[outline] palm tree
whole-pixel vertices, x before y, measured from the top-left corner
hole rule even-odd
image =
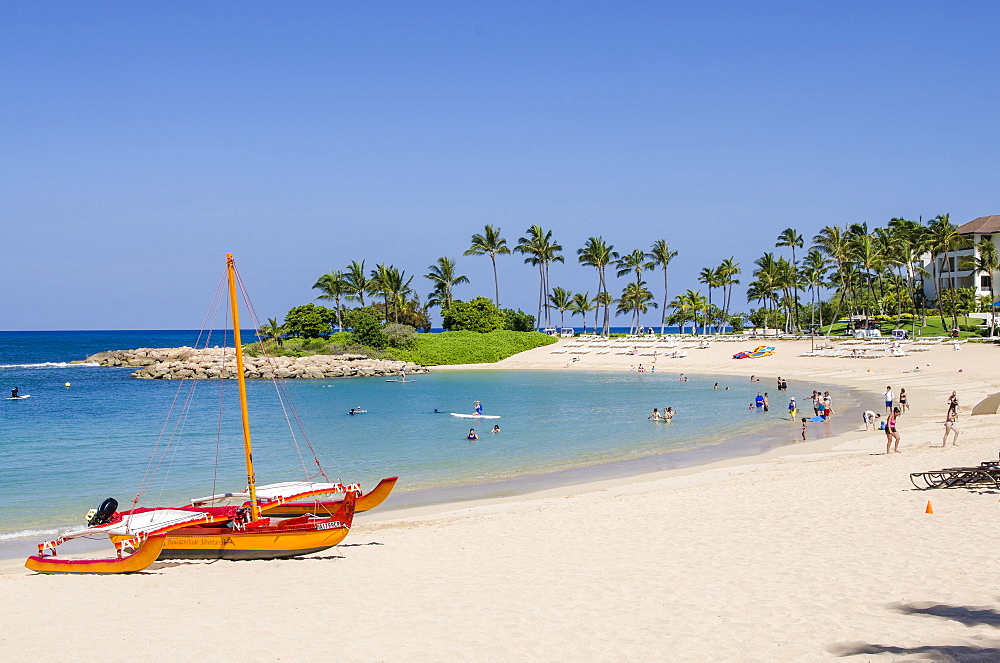
[[[589,297],[589,293],[573,293],[570,309],[571,313],[581,315],[583,322],[583,334],[587,333],[586,323],[587,325],[586,315],[588,312],[595,309],[595,302]],[[595,334],[596,332],[596,318],[595,320]]]
[[[526,236],[519,239],[514,251],[528,256],[524,262],[538,267],[540,280],[538,316],[540,322],[543,306],[545,310],[545,327],[551,327],[551,318],[547,296],[549,279],[548,270],[551,262],[564,262],[564,258],[560,254],[562,246],[552,241],[552,231],[546,231],[540,226],[536,224],[526,230]]]
[[[559,286],[553,288],[549,296],[549,302],[560,312],[561,318],[561,322],[560,327],[564,327],[565,311],[570,309],[573,304],[573,293]]]
[[[453,286],[470,282],[466,276],[456,274],[456,260],[446,257],[437,258],[437,264],[429,266],[430,273],[424,276],[434,283],[435,293],[439,294],[438,301],[443,310],[451,306],[453,299],[452,292]]]
[[[950,260],[950,252],[967,246],[968,240],[957,232],[957,226],[951,223],[949,214],[944,214],[936,217],[931,221],[927,238],[932,247],[932,258],[935,253],[943,253],[942,266],[949,271],[949,289],[953,292],[950,298],[953,326],[957,328],[957,312],[955,292],[955,278],[953,274],[954,270]],[[945,325],[942,301],[944,299],[943,295],[940,270],[938,270],[938,306],[941,317],[942,326]]]
[[[786,228],[778,237],[775,247],[790,247],[792,254],[792,266],[797,271],[797,263],[795,255],[795,248],[803,248],[803,237],[794,228]],[[795,306],[794,329],[798,329],[799,312],[798,289],[798,285],[796,282],[793,287],[794,289],[794,302]]]
[[[650,307],[656,308],[658,306],[652,294],[648,289],[644,281],[639,281],[626,285],[622,293],[616,313],[632,313],[630,332],[634,330],[637,332],[640,325],[640,315],[647,312]]]
[[[711,306],[712,302],[712,290],[716,287],[721,287],[722,283],[722,278],[717,269],[706,267],[701,270],[698,279],[699,282],[705,284],[708,288],[708,305]]]
[[[734,284],[739,284],[740,280],[733,278],[737,275],[741,273],[740,265],[735,260],[733,256],[724,260],[716,269],[719,275],[723,290],[724,307],[723,324],[728,324],[732,292],[732,288]]]
[[[605,313],[602,333],[608,337],[610,331],[608,311],[611,305],[615,304],[617,300],[608,291],[604,291],[597,294],[594,299],[595,307],[595,331],[596,333],[598,313],[603,305]]]
[[[668,286],[667,268],[672,259],[677,256],[678,251],[671,251],[665,239],[654,240],[648,255],[651,259],[651,264],[650,268],[661,267],[663,272],[664,288],[663,306],[661,318],[661,335],[664,335],[667,314]]]
[[[471,247],[464,252],[463,256],[480,255],[489,255],[491,259],[495,282],[495,296],[494,303],[500,307],[496,263],[496,256],[510,254],[511,252],[507,246],[506,240],[500,236],[500,228],[487,224],[484,228],[484,234],[474,234],[471,239]]]
[[[399,322],[399,315],[413,291],[410,285],[414,277],[406,278],[405,271],[389,266],[380,277],[380,282],[387,306],[386,319],[388,320],[389,311],[392,310],[394,322]]]
[[[602,328],[602,335],[608,336],[610,329],[610,319],[609,310],[612,299],[607,289],[605,273],[606,267],[618,258],[618,253],[613,250],[613,246],[608,244],[600,237],[589,237],[584,246],[577,250],[579,264],[593,267],[598,271],[599,279],[598,291],[596,299],[597,305],[596,311],[599,312],[602,304],[604,308],[604,320]]]
[[[919,312],[923,326],[925,326],[924,308],[917,303],[915,282],[916,276],[916,270],[915,265],[920,262],[920,256],[923,251],[923,234],[926,228],[917,222],[901,218],[893,218],[888,223],[891,239],[904,263],[908,296],[915,312]]]
[[[644,269],[654,266],[648,260],[647,254],[640,249],[635,249],[631,253],[624,255],[614,262],[617,269],[616,276],[621,277],[633,271],[636,277],[636,283],[641,282]]]
[[[996,323],[996,311],[994,295],[993,275],[1000,267],[996,246],[990,238],[982,237],[979,243],[975,245],[976,253],[972,256],[967,257],[963,264],[963,269],[969,269],[988,275],[989,291],[989,300],[991,315],[990,329],[993,334]]]
[[[812,311],[811,322],[811,327],[816,326],[815,316],[818,308],[820,313],[819,327],[823,326],[821,302],[818,290],[825,285],[825,277],[829,269],[829,262],[818,249],[812,249],[806,256],[803,262],[803,270],[804,282],[811,292]]]
[[[258,337],[262,340],[270,340],[280,347],[283,345],[283,334],[284,330],[282,325],[278,323],[276,318],[267,318],[267,324],[260,327],[257,333]]]
[[[342,310],[341,302],[341,298],[347,296],[350,290],[344,280],[342,271],[332,271],[321,276],[311,288],[320,290],[323,293],[315,299],[319,300],[334,301],[335,305],[335,310],[337,318],[338,330],[342,331],[343,327],[341,314]]]
[[[836,271],[840,284],[837,308],[827,331],[827,335],[831,334],[833,325],[839,317],[841,307],[847,295],[848,286],[847,275],[847,263],[850,250],[849,242],[841,226],[825,226],[813,239],[814,246],[827,255],[836,263]]]
[[[342,277],[345,284],[349,292],[347,299],[351,301],[358,300],[363,308],[365,305],[364,296],[369,290],[370,284],[365,271],[365,262],[363,259],[360,263],[353,261],[349,264]]]
[[[750,285],[747,295],[748,301],[752,298],[764,303],[767,316],[767,321],[771,321],[772,304],[776,313],[778,309],[778,301],[776,294],[781,287],[782,275],[781,277],[782,268],[772,253],[766,252],[754,262],[757,267],[753,272],[755,279]],[[777,327],[775,331],[777,336]]]
[[[685,323],[690,320],[694,323],[694,330],[697,335],[697,319],[698,313],[703,311],[706,307],[706,298],[698,291],[689,290],[684,293],[675,297],[672,301],[670,305],[675,311],[673,318],[679,325],[682,334],[683,333]]]

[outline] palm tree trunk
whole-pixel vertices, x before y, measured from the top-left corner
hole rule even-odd
[[[495,303],[498,308],[500,307],[499,297],[498,282],[497,272],[495,260],[495,254],[491,253],[491,258],[494,276],[495,284]]]
[[[663,304],[664,304],[661,317],[661,336],[663,336],[665,332],[665,327],[667,315],[668,290],[667,273],[666,265],[663,269],[664,281],[664,297]]]

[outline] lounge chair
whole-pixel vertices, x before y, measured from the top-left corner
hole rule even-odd
[[[945,468],[939,471],[910,473],[911,482],[917,489],[922,490],[934,488],[986,488],[1000,491],[1000,461],[986,461],[975,467]]]

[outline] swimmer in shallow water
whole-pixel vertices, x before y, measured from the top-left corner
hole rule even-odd
[[[663,413],[663,419],[670,422],[676,413],[671,407],[667,407]]]
[[[661,415],[656,407],[655,406],[652,412],[647,418],[648,419],[657,420],[661,419]]]
[[[491,433],[500,433],[501,431],[499,425],[494,425],[493,430],[492,428]]]
[[[479,439],[474,429],[470,429],[469,433],[467,437],[467,440],[474,441]]]

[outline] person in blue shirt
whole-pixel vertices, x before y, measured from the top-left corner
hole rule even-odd
[[[762,394],[759,391],[755,400],[755,405],[757,409],[762,409],[764,405],[764,399]]]

